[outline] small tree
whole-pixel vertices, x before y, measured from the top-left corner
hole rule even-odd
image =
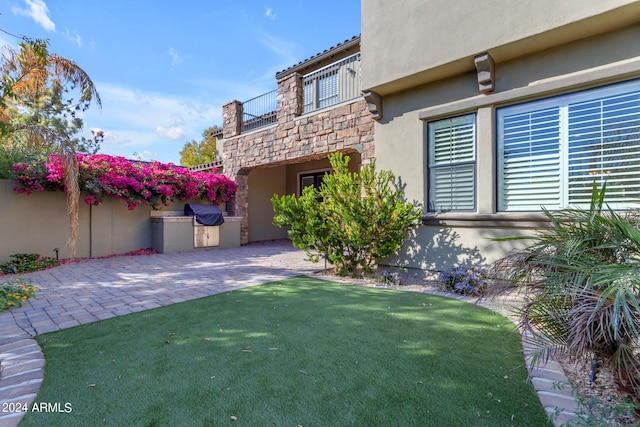
[[[180,152],[180,162],[182,166],[194,166],[214,162],[216,158],[216,151],[217,139],[214,134],[219,128],[215,126],[202,131],[202,139],[198,143],[195,139],[185,144],[183,148]]]
[[[336,272],[341,275],[355,274],[359,271],[369,271],[382,260],[399,250],[411,229],[417,226],[423,212],[416,204],[405,202],[403,190],[396,184],[394,174],[389,171],[376,171],[375,162],[363,167],[359,173],[349,172],[348,165],[350,158],[339,153],[328,156],[334,173],[326,175],[320,188],[306,187],[300,198],[290,195],[281,196],[275,195],[271,200],[275,210],[274,224],[281,227],[290,226],[289,235],[294,245],[304,250],[312,261],[317,262],[323,256],[336,267]]]

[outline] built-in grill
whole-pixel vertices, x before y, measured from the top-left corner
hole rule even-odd
[[[184,211],[185,216],[193,216],[197,223],[207,226],[218,226],[225,222],[222,212],[218,206],[201,204],[185,204]]]
[[[152,233],[152,247],[160,253],[186,252],[205,248],[224,247],[235,247],[240,246],[240,230],[241,218],[225,216],[218,206],[202,204],[186,204],[183,211],[169,211],[159,212],[151,217]]]

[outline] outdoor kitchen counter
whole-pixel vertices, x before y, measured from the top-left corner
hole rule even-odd
[[[151,223],[152,230],[151,235],[153,248],[160,253],[186,252],[214,248],[228,248],[240,246],[240,231],[241,217],[224,216],[224,223],[218,226],[205,226],[197,223],[193,216],[172,215],[170,216],[151,216]]]

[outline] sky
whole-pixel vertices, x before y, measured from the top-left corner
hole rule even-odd
[[[12,35],[49,40],[49,51],[72,60],[87,73],[97,88],[102,104],[101,110],[95,103],[84,115],[84,136],[90,136],[90,130],[103,130],[105,137],[99,152],[131,158],[179,164],[181,151],[185,144],[193,140],[201,141],[203,130],[215,125],[222,126],[222,106],[232,100],[245,101],[276,88],[276,73],[360,34],[360,0],[179,0],[0,0],[0,44],[16,47],[19,39]]]

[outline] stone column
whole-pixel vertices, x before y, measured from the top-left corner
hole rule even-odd
[[[248,244],[248,230],[249,226],[248,217],[248,173],[244,173],[240,172],[235,174],[235,176],[230,178],[234,180],[238,187],[234,198],[233,205],[234,212],[233,216],[241,217],[240,238],[240,244]]]
[[[304,108],[303,99],[303,81],[302,76],[298,73],[293,73],[284,77],[278,81],[277,94],[277,118],[279,124],[284,124],[289,122],[293,122],[294,118],[302,114]]]
[[[236,100],[235,100],[223,106],[223,138],[228,138],[240,135],[242,129],[243,109],[242,103]]]

